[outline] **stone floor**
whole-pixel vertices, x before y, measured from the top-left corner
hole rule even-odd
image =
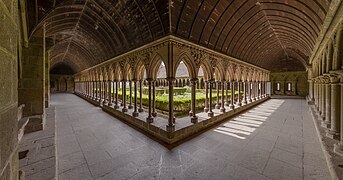
[[[301,99],[272,99],[202,134],[197,137],[170,150],[149,138],[80,98],[71,94],[52,94],[52,103],[56,108],[56,119],[58,164],[59,179],[141,179],[248,179],[331,179],[308,108],[305,101]]]

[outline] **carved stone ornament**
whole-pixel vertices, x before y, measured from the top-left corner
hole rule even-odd
[[[201,63],[201,59],[203,58],[204,52],[200,50],[192,48],[191,50],[190,48],[191,54],[191,55],[194,59],[194,61],[196,65],[197,68],[199,68]]]

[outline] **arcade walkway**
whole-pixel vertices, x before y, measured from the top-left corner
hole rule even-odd
[[[72,94],[53,94],[51,104],[56,107],[56,123],[59,179],[63,180],[68,179],[174,179],[317,179],[331,179],[308,108],[305,101],[300,99],[272,99],[234,118],[230,121],[222,124],[216,128],[208,131],[193,139],[169,150],[113,117],[105,113],[99,108],[92,105]]]

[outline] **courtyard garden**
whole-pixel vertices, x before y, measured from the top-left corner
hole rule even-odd
[[[186,114],[190,111],[191,107],[191,87],[187,86],[182,87],[174,87],[174,110],[176,114]],[[155,87],[155,104],[156,110],[163,113],[169,111],[169,96],[168,87]],[[205,106],[205,102],[206,98],[205,89],[196,89],[196,108],[201,111]],[[144,106],[148,106],[148,87],[143,87],[142,103]],[[214,88],[212,91],[212,105],[215,106],[217,97],[217,92]],[[119,88],[118,93],[118,97],[121,102],[122,99],[122,90],[123,89]],[[130,92],[127,86],[126,95],[127,102],[129,102]],[[139,88],[137,94],[137,104],[139,104],[140,99]],[[134,103],[134,90],[132,87],[132,103]],[[231,90],[228,90],[228,97],[230,101],[231,95]],[[113,88],[112,93],[112,97],[115,97],[115,91]],[[219,92],[219,98],[221,98],[221,89]],[[238,91],[235,92],[236,98],[238,94]],[[224,99],[226,94],[224,91]]]

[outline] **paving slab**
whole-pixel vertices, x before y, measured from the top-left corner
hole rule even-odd
[[[302,99],[271,99],[241,114],[234,117],[212,129],[170,150],[127,125],[77,96],[72,94],[53,94],[51,98],[56,109],[57,155],[60,160],[60,167],[64,169],[59,172],[59,179],[188,179],[294,179],[331,179],[319,141],[313,125],[306,102]]]

